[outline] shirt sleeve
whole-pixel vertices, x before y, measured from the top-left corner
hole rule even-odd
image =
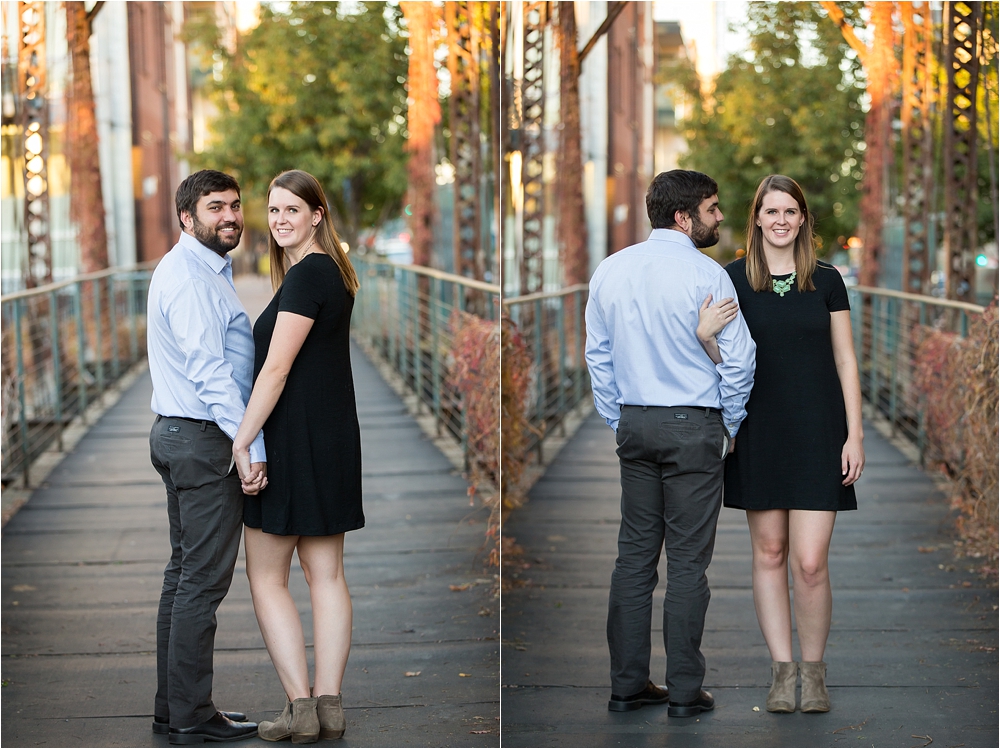
[[[615,380],[614,368],[612,361],[610,340],[602,311],[594,293],[594,288],[592,284],[585,314],[587,336],[585,354],[591,381],[591,385],[596,409],[616,432],[620,416],[620,391]]]
[[[735,437],[746,414],[745,406],[753,386],[755,370],[755,360],[756,346],[740,310],[735,319],[723,328],[717,336],[717,341],[723,361],[715,367],[720,377],[720,397],[723,419],[731,437]],[[712,293],[714,299],[739,298],[728,272],[723,271],[719,274],[717,291]]]
[[[222,309],[218,292],[202,281],[193,278],[190,282],[179,284],[164,306],[164,313],[167,323],[184,358],[184,373],[213,420],[230,438],[234,439],[246,407],[241,393],[233,377],[233,366],[224,358],[226,325],[220,324],[220,318],[228,319],[228,313]],[[266,460],[262,435],[258,434],[251,448],[251,457],[256,463]]]
[[[850,310],[850,304],[846,285],[839,271],[835,268],[826,268],[818,266],[817,271],[824,271],[826,291],[826,299],[828,310],[831,312]]]

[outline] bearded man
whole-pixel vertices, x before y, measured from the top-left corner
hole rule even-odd
[[[648,187],[645,206],[653,229],[648,240],[606,257],[592,276],[586,313],[588,365],[596,408],[616,432],[622,491],[618,555],[611,582],[607,631],[611,661],[612,692],[608,710],[625,711],[667,702],[670,717],[689,717],[714,708],[713,696],[702,688],[706,663],[700,649],[710,594],[706,574],[713,553],[717,521],[722,502],[724,460],[734,444],[754,379],[756,347],[740,314],[717,335],[723,363],[714,365],[696,335],[701,304],[737,297],[731,279],[718,263],[698,250],[718,243],[721,214],[715,181],[700,172],[675,170],[659,174]],[[666,688],[649,680],[652,598],[657,581],[657,566],[662,548],[667,554],[667,587],[663,609],[663,636],[667,657]]]
[[[153,390],[151,408],[157,414],[150,436],[151,461],[165,483],[172,555],[165,569],[157,620],[157,680],[153,733],[168,733],[172,745],[237,740],[256,736],[257,726],[241,713],[217,711],[212,699],[213,661],[217,609],[229,589],[239,549],[243,512],[243,489],[232,459],[232,444],[251,393],[254,349],[250,320],[234,289],[230,251],[238,246],[243,228],[239,185],[230,175],[205,169],[191,175],[178,186],[175,202],[182,233],[177,243],[158,264],[150,283],[147,318],[147,347]],[[255,493],[267,484],[263,435],[259,433],[250,449],[253,469],[246,492]]]

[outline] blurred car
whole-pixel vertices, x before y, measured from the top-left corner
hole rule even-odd
[[[413,264],[413,248],[411,242],[411,234],[404,218],[400,217],[389,220],[376,231],[372,243],[372,248],[379,257],[395,264]]]

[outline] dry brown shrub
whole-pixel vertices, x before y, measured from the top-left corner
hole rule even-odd
[[[956,524],[960,539],[959,553],[978,560],[980,574],[995,581],[997,574],[998,546],[998,473],[1000,466],[998,451],[998,365],[999,361],[997,300],[978,318],[971,322],[967,337],[924,327],[916,330],[915,385],[924,400],[926,436],[925,463],[929,469],[938,469],[951,481],[951,505],[958,513]]]
[[[501,367],[500,326],[496,323],[465,312],[457,311],[452,316],[453,343],[452,348],[453,364],[448,371],[447,382],[462,395],[465,430],[467,434],[469,497],[480,495],[489,512],[486,536],[490,546],[487,563],[492,566],[499,565],[500,483],[500,371]]]

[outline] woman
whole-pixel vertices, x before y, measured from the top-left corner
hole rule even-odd
[[[258,495],[246,497],[244,515],[247,570],[256,617],[270,656],[286,694],[286,707],[276,722],[260,722],[259,736],[270,741],[291,737],[294,743],[308,743],[321,738],[340,738],[346,729],[340,693],[351,642],[352,604],[343,572],[344,533],[364,526],[361,492],[361,449],[349,349],[349,323],[359,281],[339,242],[326,208],[328,202],[318,181],[305,171],[292,170],[275,177],[268,190],[269,252],[274,297],[254,326],[256,354],[253,391],[232,448],[246,491],[255,490],[250,471],[249,444],[262,427],[268,454],[267,486]],[[315,680],[311,691],[301,621],[287,585],[293,550],[297,552],[309,588],[313,612]]]
[[[773,661],[771,686],[766,705],[768,712],[794,713],[797,673],[802,676],[801,711],[826,713],[830,708],[823,658],[830,627],[832,603],[827,557],[837,512],[857,509],[854,484],[863,472],[864,460],[860,383],[854,351],[846,287],[837,269],[815,258],[812,217],[799,184],[784,175],[770,175],[759,184],[747,225],[747,256],[726,266],[737,290],[739,305],[757,347],[755,381],[734,451],[726,461],[724,505],[746,511],[753,551],[752,578],[756,613]],[[702,307],[698,335],[713,361],[721,362],[714,335],[736,314],[736,304],[730,298],[710,307],[710,298]],[[793,663],[791,614],[787,569],[790,564],[794,587],[794,605],[802,662]]]

